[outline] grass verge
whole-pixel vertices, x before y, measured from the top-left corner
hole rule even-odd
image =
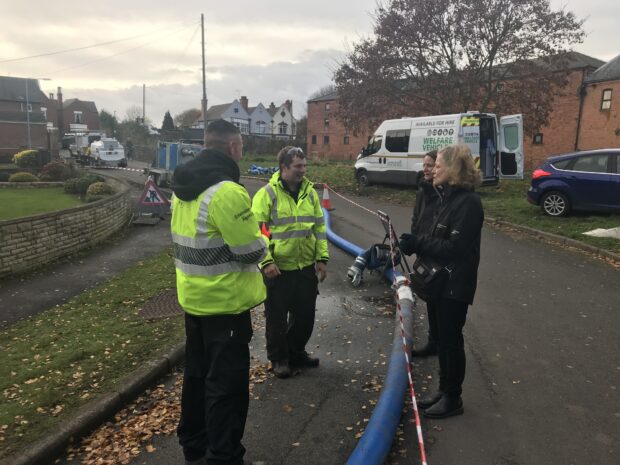
[[[2,356],[0,367],[0,388],[2,395],[0,410],[0,457],[5,457],[21,450],[70,417],[77,409],[97,396],[115,388],[119,380],[159,353],[164,353],[183,339],[183,319],[176,317],[148,321],[137,315],[143,304],[163,290],[174,286],[174,268],[169,249],[126,270],[110,280],[73,298],[65,304],[55,307],[0,332],[0,349]]]
[[[608,229],[620,226],[620,215],[614,214],[576,212],[565,218],[552,218],[543,214],[540,208],[528,203],[526,199],[526,193],[530,183],[530,178],[528,173],[523,180],[503,180],[496,186],[483,187],[478,190],[483,202],[486,216],[534,228],[543,231],[578,240],[591,245],[620,254],[620,241],[612,238],[600,238],[583,235],[583,233],[597,228]],[[310,160],[308,164],[307,177],[316,182],[325,182],[337,191],[375,199],[381,201],[411,206],[415,204],[415,189],[410,187],[381,185],[372,185],[360,190],[354,178],[354,161],[326,162]],[[248,169],[251,163],[266,167],[278,165],[275,157],[245,157],[239,167],[243,175],[248,175]]]
[[[64,193],[63,187],[51,187],[49,188],[34,188],[30,189],[16,188],[6,188],[0,189],[0,220],[5,220],[32,215],[61,210],[84,204],[78,196]]]

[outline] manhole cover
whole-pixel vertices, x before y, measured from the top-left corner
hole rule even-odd
[[[154,319],[174,316],[183,314],[183,310],[178,303],[176,289],[167,289],[152,299],[145,303],[144,307],[140,310],[138,315],[146,319]]]

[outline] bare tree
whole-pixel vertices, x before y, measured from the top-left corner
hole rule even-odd
[[[357,43],[336,71],[334,76],[340,100],[339,115],[354,130],[364,128],[372,117],[379,118],[460,112],[474,109],[482,111],[494,110],[499,113],[523,112],[529,114],[525,124],[528,134],[547,123],[553,100],[551,89],[563,87],[567,83],[564,61],[568,47],[583,40],[582,21],[576,19],[573,13],[564,10],[552,11],[548,0],[392,0],[378,4],[375,15],[374,36]]]
[[[136,105],[132,105],[126,109],[124,122],[137,122],[141,121],[142,115],[142,108]]]
[[[201,115],[201,110],[193,108],[192,109],[188,109],[174,116],[174,123],[176,127],[183,128],[191,127]]]

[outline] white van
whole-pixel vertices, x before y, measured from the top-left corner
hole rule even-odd
[[[423,175],[422,168],[424,154],[432,150],[438,150],[451,144],[464,143],[470,147],[477,166],[483,171],[483,184],[496,184],[500,178],[523,179],[523,126],[522,115],[513,115],[500,118],[499,125],[496,115],[488,113],[469,112],[457,114],[385,120],[378,128],[358,157],[355,166],[355,175],[360,185],[364,186],[374,182],[417,186]]]

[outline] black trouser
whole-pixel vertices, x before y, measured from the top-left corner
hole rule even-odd
[[[315,266],[311,265],[300,270],[285,271],[281,269],[281,274],[275,278],[265,280],[267,288],[267,299],[265,303],[267,355],[271,362],[280,362],[293,360],[305,351],[305,347],[312,334],[314,323],[316,302],[318,291],[318,280],[315,273]]]
[[[437,320],[438,337],[439,379],[439,390],[448,395],[456,397],[462,394],[462,385],[465,375],[466,362],[462,330],[465,324],[468,307],[467,303],[450,299],[442,298],[435,304],[435,312]]]
[[[427,302],[426,305],[427,309],[428,321],[428,330],[429,340],[437,343],[439,336],[439,331],[437,315],[437,303],[433,302]]]
[[[180,421],[177,432],[186,460],[193,461],[205,456],[208,465],[242,465],[245,449],[241,443],[244,431],[249,402],[249,344],[252,334],[251,318],[250,311],[237,315],[225,315],[198,317],[185,314],[186,340],[186,356],[181,405],[182,409]]]

